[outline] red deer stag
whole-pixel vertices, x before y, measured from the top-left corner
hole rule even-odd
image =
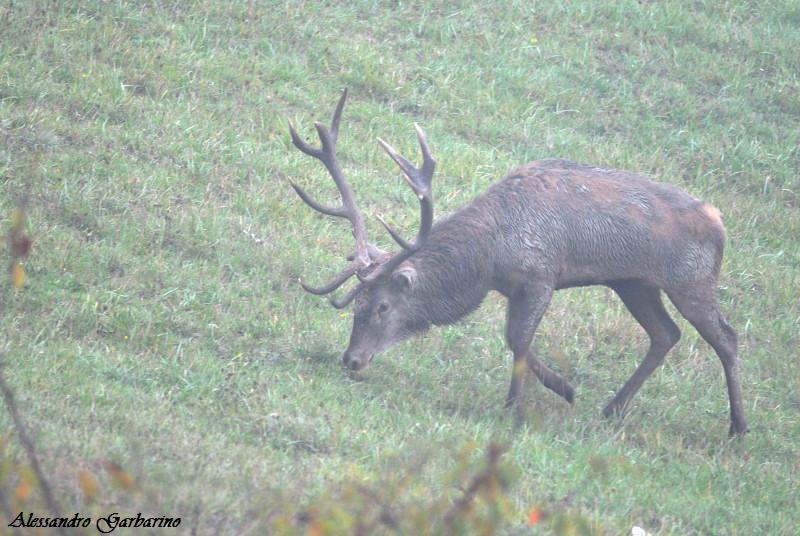
[[[556,289],[603,284],[614,290],[651,339],[645,359],[602,412],[605,416],[622,415],[638,390],[680,338],[680,332],[661,302],[661,289],[718,354],[724,369],[730,403],[730,435],[747,432],[737,358],[737,336],[720,312],[717,285],[726,234],[718,210],[671,185],[651,181],[635,173],[603,169],[560,159],[538,160],[515,169],[467,205],[434,225],[431,180],[436,165],[422,130],[415,126],[424,163],[418,169],[381,138],[378,142],[399,167],[421,203],[421,226],[413,242],[406,241],[389,224],[379,220],[402,249],[396,254],[387,253],[367,241],[364,221],[334,152],[347,93],[345,89],[334,112],[331,128],[316,122],[321,148],[306,143],[289,123],[292,141],[299,150],[323,162],[341,194],[341,207],[320,205],[293,181],[291,185],[304,202],[323,214],[349,219],[357,245],[348,265],[327,285],[315,288],[303,284],[304,290],[317,295],[328,295],[355,275],[360,281],[341,298],[329,300],[338,309],[355,300],[354,323],[343,363],[354,371],[366,367],[376,354],[432,326],[453,323],[476,309],[491,289],[508,298],[505,336],[515,362],[505,406],[519,405],[526,369],[530,369],[545,386],[571,403],[575,392],[567,381],[537,358],[530,346],[537,327]]]

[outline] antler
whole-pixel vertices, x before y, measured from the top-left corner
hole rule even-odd
[[[410,243],[381,218],[379,220],[393,238],[404,250],[395,255],[385,263],[365,277],[358,276],[361,282],[360,287],[370,285],[385,275],[390,273],[415,252],[421,248],[427,240],[433,224],[433,201],[431,187],[433,174],[437,163],[432,156],[424,133],[420,126],[415,123],[415,127],[424,162],[420,168],[414,166],[394,148],[382,139],[378,138],[379,143],[391,158],[395,161],[402,171],[405,179],[419,199],[421,215],[420,227],[413,243]]]
[[[431,191],[431,183],[436,164],[429,149],[424,132],[416,123],[415,126],[424,162],[420,168],[414,166],[386,142],[378,137],[378,142],[403,171],[404,177],[419,199],[421,214],[420,228],[413,242],[409,242],[382,219],[378,219],[403,250],[387,259],[388,253],[367,242],[364,220],[355,203],[353,191],[344,178],[335,153],[340,121],[347,95],[345,88],[336,107],[330,129],[319,123],[315,124],[321,143],[320,149],[310,145],[299,136],[291,122],[289,128],[293,144],[301,151],[321,161],[333,179],[341,195],[342,207],[333,207],[320,204],[290,179],[290,184],[303,201],[317,211],[330,216],[345,218],[351,222],[356,243],[356,249],[349,264],[326,285],[319,287],[310,287],[300,282],[307,292],[318,295],[328,294],[337,289],[355,274],[360,283],[351,289],[340,299],[330,298],[331,305],[340,309],[349,304],[360,292],[386,274],[390,273],[405,260],[422,247],[428,238],[433,222],[433,203]],[[363,275],[365,270],[374,264],[380,265],[367,275]]]
[[[431,189],[432,177],[435,170],[436,163],[431,155],[425,135],[420,126],[414,123],[423,157],[423,164],[421,168],[416,168],[390,145],[378,137],[378,142],[403,171],[405,180],[411,187],[416,194],[420,201],[421,219],[420,228],[413,243],[409,243],[381,218],[378,219],[396,242],[406,251],[416,251],[424,244],[432,227],[433,221],[433,203]]]
[[[293,144],[302,152],[319,160],[323,163],[334,181],[341,196],[342,206],[334,207],[320,204],[293,181],[289,181],[292,187],[303,201],[317,211],[330,216],[345,218],[351,222],[356,243],[356,249],[351,262],[329,283],[321,287],[310,287],[301,282],[303,289],[312,294],[323,295],[334,291],[359,270],[371,264],[371,252],[377,249],[367,242],[364,220],[356,205],[353,191],[345,179],[335,153],[340,121],[347,95],[347,89],[344,89],[334,112],[330,129],[317,121],[315,125],[321,144],[320,148],[312,146],[301,138],[290,121],[289,128]],[[337,308],[344,307],[352,298],[346,303],[339,305],[337,300],[330,300]]]
[[[382,219],[378,218],[392,237],[403,249],[364,277],[357,270],[355,274],[361,282],[338,300],[332,298],[331,302],[336,308],[341,308],[347,305],[362,291],[390,273],[425,244],[432,228],[433,220],[433,202],[431,190],[432,178],[435,169],[436,163],[432,156],[423,131],[416,123],[415,126],[423,158],[421,169],[416,167],[385,141],[379,138],[378,142],[403,171],[406,181],[411,187],[420,201],[421,219],[420,228],[412,244],[404,239],[387,223]]]

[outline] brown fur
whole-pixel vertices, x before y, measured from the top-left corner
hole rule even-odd
[[[648,375],[662,363],[668,350],[676,343],[681,334],[661,303],[661,289],[714,347],[725,368],[731,404],[731,434],[743,433],[747,429],[739,384],[735,334],[719,311],[716,286],[724,247],[725,233],[718,210],[672,185],[654,182],[636,174],[553,159],[534,162],[515,169],[462,209],[435,224],[426,244],[403,264],[414,268],[414,278],[403,285],[379,284],[356,307],[356,320],[344,361],[353,368],[365,366],[376,353],[432,325],[452,323],[477,308],[488,291],[495,290],[509,298],[506,335],[518,372],[524,363],[551,390],[572,402],[575,393],[569,383],[539,360],[529,345],[555,290],[598,283],[614,289],[651,338],[651,346],[642,364],[604,410],[605,415],[622,414]],[[523,383],[523,375],[514,373],[506,403],[516,406]],[[385,321],[377,321],[372,312],[381,303],[392,306]]]

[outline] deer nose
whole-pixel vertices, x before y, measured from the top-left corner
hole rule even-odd
[[[367,362],[366,360],[355,357],[346,352],[343,356],[343,363],[348,369],[353,370],[359,370],[363,368]]]

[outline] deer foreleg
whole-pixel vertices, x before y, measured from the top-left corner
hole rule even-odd
[[[549,305],[553,290],[552,286],[542,285],[534,285],[521,288],[510,296],[507,312],[506,339],[514,357],[512,376],[506,403],[506,408],[519,404],[527,370],[530,369],[545,386],[558,394],[572,404],[574,397],[574,390],[565,379],[538,360],[531,346],[535,332],[544,313]]]

